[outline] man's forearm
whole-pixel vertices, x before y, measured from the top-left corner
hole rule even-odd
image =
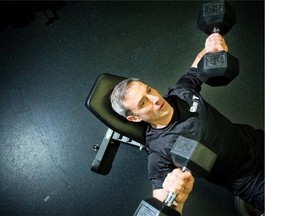
[[[190,66],[196,68],[197,68],[197,65],[198,63],[205,54],[206,52],[205,48],[200,52],[199,52],[194,61],[192,65]]]

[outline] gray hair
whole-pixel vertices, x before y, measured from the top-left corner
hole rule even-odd
[[[126,92],[129,89],[131,82],[135,81],[139,81],[139,79],[135,78],[127,78],[129,79],[125,79],[115,86],[110,96],[110,99],[113,110],[120,115],[124,117],[126,117],[130,115],[132,115],[132,113],[128,108],[124,106],[123,101],[125,100]]]

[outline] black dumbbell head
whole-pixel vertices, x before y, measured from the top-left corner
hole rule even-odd
[[[176,141],[170,152],[171,154],[172,159],[175,166],[182,168],[184,167],[191,171],[193,175],[197,176],[198,177],[203,177],[208,175],[214,164],[216,160],[217,157],[214,148],[212,152],[212,146],[209,147],[209,148],[199,142],[195,140],[189,139],[185,137],[181,136],[179,136]]]
[[[235,11],[226,1],[222,0],[219,1],[209,2],[203,4],[198,16],[197,25],[198,28],[203,32],[204,32],[209,35],[213,33],[215,27],[219,29],[221,35],[225,35],[232,28],[236,21],[236,16]]]
[[[169,207],[162,202],[155,198],[147,198],[149,199],[142,200],[138,207],[133,216],[181,216],[181,214],[173,208]]]
[[[239,61],[235,57],[228,53],[224,51],[220,51],[222,52],[210,53],[206,53],[199,62],[197,68],[198,66],[198,74],[197,78],[208,85],[213,86],[223,86],[227,85],[239,75]]]

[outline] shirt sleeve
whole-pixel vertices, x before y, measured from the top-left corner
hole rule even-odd
[[[186,73],[180,77],[180,79],[176,82],[175,86],[169,89],[169,92],[176,88],[180,86],[189,90],[193,90],[199,93],[201,91],[201,87],[203,83],[203,82],[198,79],[197,76],[198,73],[197,68],[192,67],[188,69],[187,73]]]
[[[173,164],[171,161],[164,158],[157,153],[155,152],[153,152],[148,155],[148,175],[151,182],[152,188],[152,190],[158,189],[162,189],[163,188],[162,185],[167,175],[175,168]]]

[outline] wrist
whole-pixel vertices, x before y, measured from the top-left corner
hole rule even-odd
[[[190,66],[196,68],[197,68],[198,63],[206,53],[206,51],[204,47],[198,54],[195,59],[192,65]]]

